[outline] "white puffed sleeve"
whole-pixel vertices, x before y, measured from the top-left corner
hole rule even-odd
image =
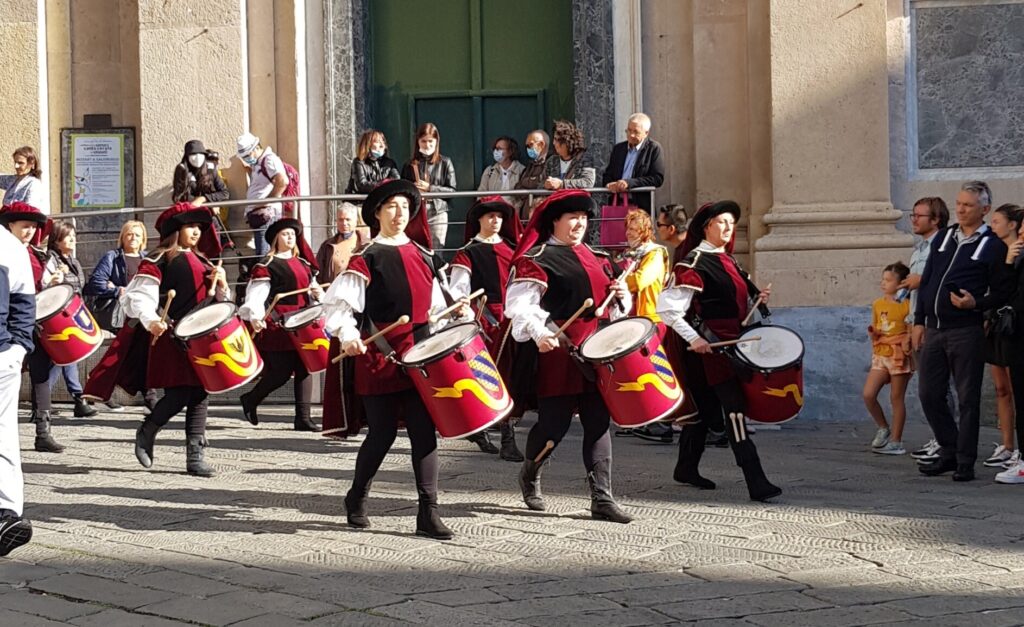
[[[127,316],[131,318],[136,318],[146,327],[152,322],[159,321],[160,317],[158,310],[160,306],[159,299],[159,282],[155,277],[144,274],[137,274],[130,282],[121,296],[119,301]]]
[[[362,275],[352,272],[344,272],[335,279],[324,296],[323,303],[326,320],[325,324],[327,331],[344,343],[360,338],[360,333],[355,318],[355,313],[363,311],[365,306],[365,296],[367,281]]]
[[[249,321],[265,318],[266,312],[265,303],[270,294],[271,287],[269,279],[257,279],[249,282],[246,292],[246,296],[244,304],[239,309],[239,314],[244,320]]]
[[[456,299],[467,296],[471,293],[472,289],[471,282],[472,273],[462,265],[453,265],[449,281],[451,296]]]
[[[551,330],[547,328],[548,312],[542,308],[540,304],[545,290],[544,286],[534,281],[515,281],[508,286],[504,312],[505,316],[512,321],[512,334],[515,341],[524,342],[530,340],[538,342],[554,334]]]
[[[701,336],[686,320],[685,316],[692,302],[695,290],[682,286],[676,286],[664,289],[659,296],[656,311],[663,321],[690,344]]]

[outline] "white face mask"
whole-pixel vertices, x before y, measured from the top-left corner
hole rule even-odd
[[[433,155],[436,150],[436,147],[429,147],[431,148],[423,149],[425,148],[420,148],[419,152],[424,156],[428,157]]]
[[[206,157],[203,153],[197,153],[188,156],[188,161],[190,165],[194,168],[199,168],[205,163]]]

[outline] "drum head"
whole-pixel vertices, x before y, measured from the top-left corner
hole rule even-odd
[[[314,305],[292,313],[285,317],[282,326],[286,329],[294,329],[302,327],[322,317],[323,315],[323,305]]]
[[[598,362],[616,358],[631,351],[648,340],[653,331],[654,325],[652,321],[644,317],[632,317],[616,321],[600,329],[585,341],[580,348],[580,354],[585,360]]]
[[[62,310],[74,294],[74,289],[69,285],[65,284],[60,284],[40,291],[35,295],[36,305],[36,320],[43,320]]]
[[[204,334],[217,328],[235,314],[236,308],[234,304],[227,302],[221,302],[209,305],[193,311],[188,314],[176,325],[174,332],[177,337],[184,339]]]
[[[464,345],[479,333],[479,327],[474,323],[465,323],[448,327],[416,344],[403,355],[401,360],[403,364],[413,366],[427,363],[452,351]]]
[[[736,350],[748,362],[759,368],[771,370],[785,367],[801,360],[804,353],[804,345],[800,336],[790,329],[777,326],[760,326],[748,330],[740,337],[761,337],[761,341],[744,342],[737,345]]]

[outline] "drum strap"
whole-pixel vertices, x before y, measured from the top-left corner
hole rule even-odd
[[[385,358],[391,358],[395,353],[395,351],[388,342],[383,335],[381,335],[375,339],[373,343]],[[369,317],[366,315],[364,318],[365,325],[370,335],[375,335],[380,331]]]

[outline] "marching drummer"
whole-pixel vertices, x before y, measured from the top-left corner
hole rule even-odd
[[[563,335],[555,332],[581,310],[587,299],[599,304],[611,293],[617,300],[607,310],[612,318],[624,317],[631,308],[631,298],[624,284],[614,279],[610,257],[583,244],[589,218],[596,214],[590,194],[581,190],[564,190],[555,193],[536,207],[515,255],[506,300],[505,314],[512,320],[512,338],[521,343],[516,359],[514,383],[519,400],[535,395],[538,406],[538,421],[529,433],[519,481],[525,503],[531,510],[546,510],[540,487],[541,466],[569,429],[574,411],[578,411],[584,431],[583,457],[591,493],[592,518],[627,524],[632,520],[616,503],[611,492],[612,458],[609,411],[593,382],[593,374],[574,356],[575,348],[598,329],[595,306],[589,307],[566,327]],[[535,382],[536,390],[528,390],[527,382]]]
[[[197,248],[201,234],[212,224],[212,215],[206,207],[194,207],[189,203],[178,203],[161,213],[155,224],[161,238],[158,248],[141,263],[137,274],[128,285],[121,301],[128,317],[138,319],[141,327],[155,339],[151,347],[147,340],[148,355],[145,386],[149,388],[164,388],[164,394],[136,432],[135,453],[142,467],[151,468],[153,461],[156,435],[175,415],[185,408],[186,466],[187,474],[206,477],[213,476],[213,468],[205,462],[207,407],[207,394],[182,347],[172,337],[171,326],[208,297],[221,301],[231,298],[224,268],[212,264]]]
[[[478,314],[489,352],[496,361],[499,372],[507,382],[510,375],[513,342],[507,338],[510,323],[504,319],[505,292],[513,255],[521,231],[513,206],[499,196],[482,197],[471,207],[467,215],[465,235],[466,245],[458,250],[451,263],[450,284],[452,297],[465,297],[482,288],[487,301],[483,308],[478,307]],[[501,452],[490,443],[485,430],[467,438],[478,445],[483,452],[499,453],[502,460],[520,462],[524,460],[515,440],[514,420],[521,415],[524,408],[520,405],[513,412],[518,415],[501,421]]]
[[[732,340],[739,337],[753,298],[759,297],[766,304],[770,291],[758,289],[732,256],[735,226],[741,215],[740,207],[734,201],[722,201],[701,207],[690,223],[682,254],[683,261],[675,265],[671,285],[661,293],[657,309],[663,320],[688,343],[691,351],[701,355],[707,382],[722,405],[731,424],[726,429],[737,464],[741,467],[751,500],[765,501],[781,494],[781,489],[770,483],[765,475],[755,446],[746,429],[746,404],[737,373],[727,356],[714,352],[708,341]],[[703,489],[715,489],[715,483],[699,475],[699,461],[704,449],[707,426],[705,421],[684,426],[680,438],[680,458],[675,475],[676,480]]]
[[[354,390],[364,403],[368,432],[358,452],[352,484],[344,500],[348,524],[355,528],[368,528],[367,500],[370,484],[396,437],[399,420],[403,420],[409,436],[419,504],[415,534],[443,540],[453,538],[453,532],[445,525],[438,514],[437,483],[439,462],[434,424],[411,379],[394,360],[431,332],[429,315],[447,307],[442,290],[444,262],[427,247],[429,233],[420,204],[420,193],[412,183],[404,180],[386,180],[373,189],[362,204],[362,217],[375,235],[370,244],[352,259],[347,269],[334,280],[323,301],[328,314],[327,329],[340,339],[344,355],[356,359]],[[390,328],[382,337],[367,344],[362,338]],[[468,300],[464,299],[460,316],[469,316]],[[362,313],[362,329],[355,318]],[[404,315],[409,321],[396,325]]]
[[[310,261],[301,257],[299,240],[303,238],[302,224],[297,219],[285,218],[272,223],[266,230],[265,238],[272,251],[255,265],[251,273],[244,304],[239,310],[239,315],[250,323],[256,335],[255,344],[264,359],[264,368],[255,386],[240,398],[244,417],[253,425],[258,425],[257,407],[270,394],[294,376],[295,430],[317,432],[322,429],[311,419],[312,380],[293,343],[279,323],[282,315],[308,307],[323,297],[323,290],[316,281],[316,268]],[[267,309],[277,295],[307,289],[308,291],[282,297],[276,301],[271,319],[267,320]]]
[[[52,273],[45,269],[48,257],[45,251],[32,244],[46,238],[51,224],[50,219],[37,208],[17,200],[0,212],[0,222],[26,246],[28,250],[37,292],[51,285],[63,282],[63,274],[59,269]],[[34,339],[34,349],[27,357],[31,383],[32,421],[36,424],[35,451],[59,453],[66,449],[53,438],[51,431],[51,394],[49,384],[49,374],[54,364],[36,335]]]

